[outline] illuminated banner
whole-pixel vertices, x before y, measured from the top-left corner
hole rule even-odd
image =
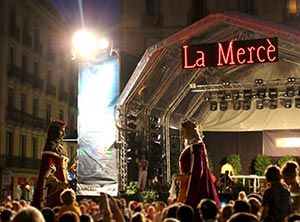
[[[78,171],[77,195],[99,196],[99,192],[105,192],[115,196],[118,192],[118,175],[117,160],[115,144],[117,130],[114,119],[114,108],[118,95],[118,91],[119,81],[118,77],[119,63],[117,58],[109,56],[102,56],[101,60],[96,63],[84,63],[80,65],[78,99]]]
[[[212,67],[234,65],[252,64],[257,63],[274,62],[278,61],[278,38],[274,38],[258,39],[253,40],[237,41],[223,42],[206,44],[196,45],[182,45],[182,67],[185,69],[197,68]]]

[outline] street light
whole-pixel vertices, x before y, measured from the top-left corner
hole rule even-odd
[[[79,58],[85,60],[92,60],[96,59],[100,55],[109,51],[112,46],[109,41],[105,38],[98,39],[96,35],[88,30],[83,29],[78,31],[74,34],[72,41],[72,58],[73,60],[77,58]]]

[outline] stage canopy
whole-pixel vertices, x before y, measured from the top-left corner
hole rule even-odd
[[[245,14],[234,12],[220,14],[212,14],[147,49],[144,55],[138,64],[132,76],[120,96],[116,108],[117,126],[122,130],[142,131],[146,142],[149,141],[150,122],[159,118],[163,133],[163,143],[166,148],[170,146],[169,139],[171,130],[179,127],[182,120],[188,118],[193,119],[199,122],[203,131],[252,131],[282,129],[299,129],[300,123],[299,113],[300,109],[294,107],[299,96],[300,74],[300,32],[296,30],[253,17]],[[237,41],[272,38],[278,37],[278,61],[271,63],[263,63],[187,69],[182,68],[182,46],[223,42],[232,40]],[[251,108],[234,110],[233,91],[238,91],[239,100],[245,100],[244,90],[252,90]],[[263,99],[263,109],[257,109],[258,99],[256,95],[259,88],[267,90],[267,96]],[[220,110],[220,103],[219,92],[231,95],[224,99],[227,105],[224,112]],[[275,99],[278,107],[273,104],[273,99],[268,97],[269,88],[277,90],[278,94]],[[286,87],[290,87],[295,90],[291,97],[286,97]],[[217,111],[211,111],[211,101],[217,101]],[[291,108],[284,108],[287,102],[286,98],[290,98],[292,103]],[[255,83],[260,78],[263,82]]]

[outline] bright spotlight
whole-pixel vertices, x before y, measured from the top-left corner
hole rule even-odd
[[[110,44],[108,40],[104,38],[103,38],[99,40],[98,43],[98,47],[101,51],[102,50],[108,49]]]
[[[96,39],[94,35],[86,30],[80,30],[74,34],[72,42],[74,52],[75,52],[77,56],[85,58],[90,58],[96,55],[96,47],[97,49]]]

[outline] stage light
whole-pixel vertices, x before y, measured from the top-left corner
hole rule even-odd
[[[287,87],[286,90],[286,94],[284,94],[288,97],[293,97],[295,94],[294,87],[290,86],[292,87]]]
[[[300,108],[300,98],[295,98],[295,106],[296,108]]]
[[[131,114],[127,116],[127,120],[132,121],[136,121],[137,119],[137,117]]]
[[[240,110],[241,108],[241,101],[237,100],[236,99],[233,103],[233,109],[236,110]]]
[[[244,90],[243,93],[244,99],[249,100],[253,99],[252,98],[252,90],[250,89],[246,89],[248,90]]]
[[[263,82],[263,80],[261,79],[255,79],[254,83],[255,81],[255,84],[262,84]]]
[[[278,101],[274,99],[271,99],[269,103],[269,108],[272,109],[276,109],[278,106]]]
[[[222,82],[222,85],[225,86],[229,86],[230,84],[230,82],[226,81]]]
[[[268,94],[269,98],[274,99],[278,97],[278,89],[276,88],[270,88],[269,91],[269,96]]]
[[[258,89],[257,92],[257,97],[260,99],[262,99],[266,97],[266,89]]]
[[[228,99],[230,99],[232,96],[230,92],[226,92],[225,94],[225,98]]]
[[[287,81],[290,82],[295,82],[296,81],[295,77],[288,77]]]
[[[219,91],[218,94],[218,98],[222,100],[224,100],[226,97],[225,91]]]
[[[210,110],[212,111],[216,111],[217,109],[217,102],[215,101],[211,101],[210,104]]]
[[[160,118],[158,117],[153,116],[149,118],[150,121],[154,123],[160,123]]]
[[[242,106],[243,110],[249,110],[251,107],[251,100],[243,100],[242,102]]]
[[[222,111],[226,111],[228,107],[228,102],[226,101],[221,101],[219,105],[220,106],[220,110]]]
[[[283,102],[284,107],[287,108],[291,108],[292,106],[292,99],[284,99]]]
[[[238,100],[239,98],[239,91],[238,90],[234,90],[233,92],[232,90],[232,96],[233,100]]]
[[[97,48],[96,39],[94,35],[86,30],[80,30],[74,34],[72,41],[72,45],[74,52],[73,52],[76,56],[84,58],[90,58],[95,56],[97,51]]]
[[[161,142],[161,135],[156,133],[151,133],[151,136],[153,140],[152,141],[157,144],[160,144]]]
[[[264,100],[260,100],[262,99],[256,101],[256,108],[259,109],[263,109],[264,107]]]

